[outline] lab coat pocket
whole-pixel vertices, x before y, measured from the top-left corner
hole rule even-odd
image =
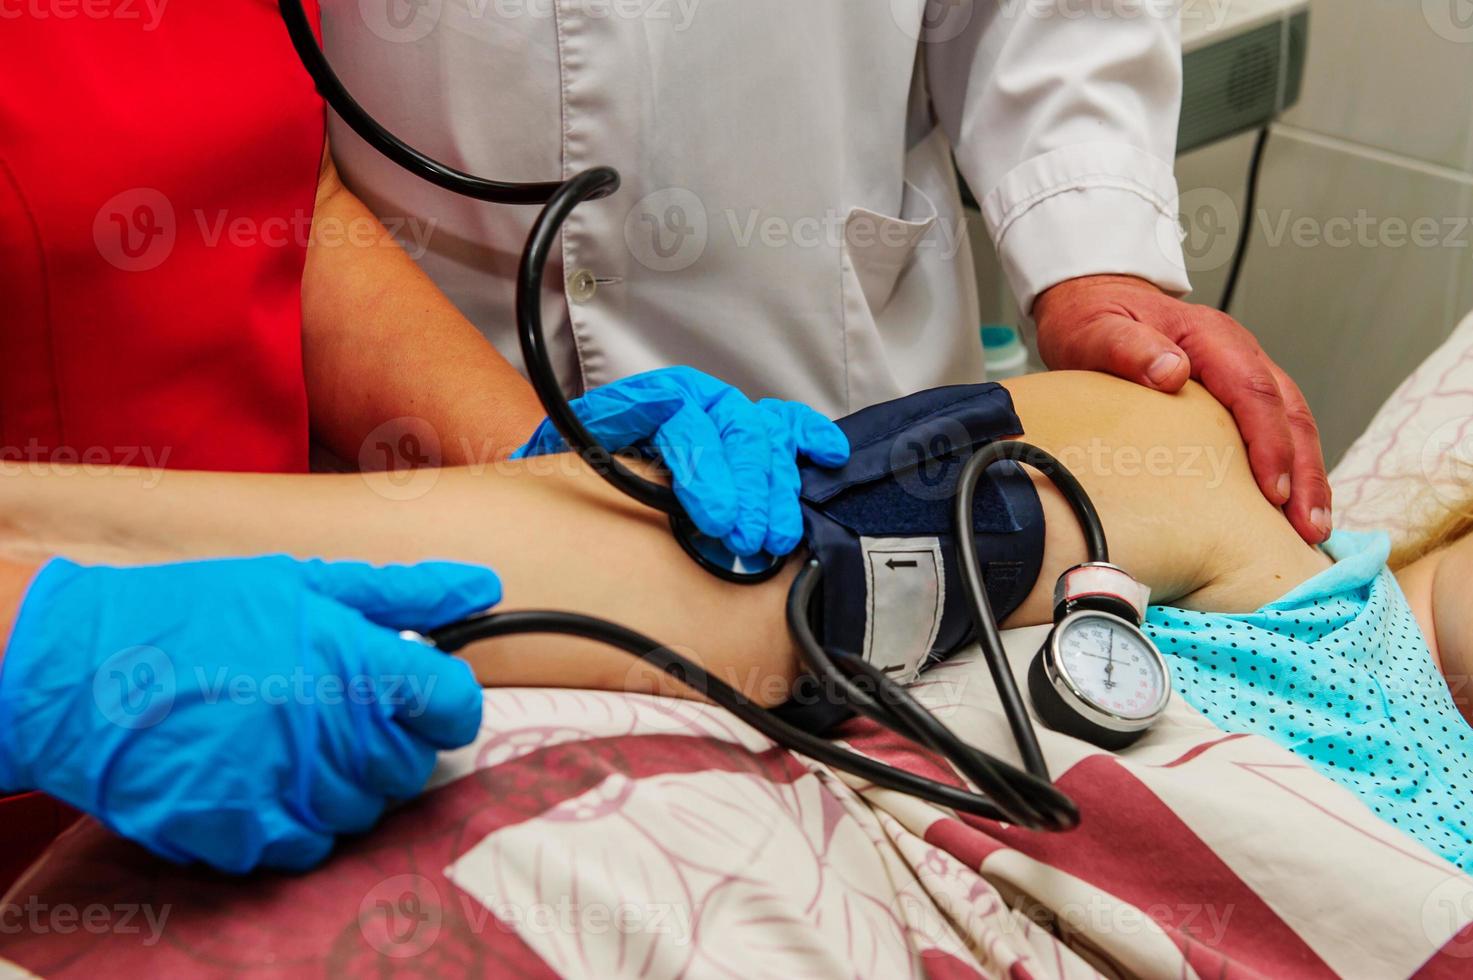
[[[902,287],[939,218],[932,199],[909,181],[905,182],[899,218],[856,206],[846,214],[841,252],[841,272],[847,406],[850,411],[915,390],[903,381],[903,365],[917,356],[911,334],[924,333],[926,311],[907,309],[903,319],[918,321],[888,338],[885,312],[893,303],[907,308],[906,298],[913,291]]]
[[[920,243],[934,227],[939,217],[933,200],[908,180],[905,184],[900,217],[893,217],[860,207],[851,208],[845,219],[843,246],[846,290],[856,289],[871,314],[878,314],[888,303],[902,274],[913,258]]]

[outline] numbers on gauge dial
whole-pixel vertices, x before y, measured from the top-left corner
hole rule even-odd
[[[1128,718],[1144,718],[1153,713],[1161,702],[1167,682],[1159,660],[1141,635],[1124,624],[1099,616],[1083,616],[1068,624],[1057,640],[1062,667],[1076,688],[1097,706]]]

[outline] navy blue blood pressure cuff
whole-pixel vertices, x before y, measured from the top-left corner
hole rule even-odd
[[[1023,434],[1008,390],[991,383],[931,389],[868,408],[837,421],[850,440],[852,453],[848,464],[833,469],[804,464],[801,502],[807,549],[822,568],[821,592],[812,616],[816,635],[825,648],[858,654],[902,684],[912,681],[924,668],[953,654],[975,635],[958,568],[953,530],[953,498],[962,467],[975,449],[1001,438]],[[1014,462],[1000,462],[988,468],[976,489],[972,529],[992,609],[999,622],[1023,602],[1039,574],[1044,551],[1044,522],[1040,500],[1028,475]],[[853,714],[810,676],[800,680],[791,701],[776,710],[787,720],[811,731],[823,731]]]

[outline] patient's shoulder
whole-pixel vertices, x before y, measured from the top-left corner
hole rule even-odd
[[[1301,540],[1280,511],[1263,497],[1252,474],[1246,450],[1231,414],[1204,388],[1193,382],[1176,394],[1161,393],[1112,376],[1091,372],[1053,372],[1007,380],[1026,435],[1050,448],[1079,477],[1114,526],[1106,528],[1122,548],[1167,571],[1166,580],[1182,586],[1165,592],[1185,605],[1222,611],[1245,611],[1272,600],[1327,565],[1324,556]],[[1138,545],[1131,540],[1138,536],[1150,539]]]
[[[1051,427],[1081,423],[1088,417],[1096,429],[1104,428],[1129,440],[1132,432],[1138,437],[1156,439],[1166,433],[1190,435],[1225,445],[1242,444],[1231,414],[1203,386],[1192,380],[1178,393],[1166,394],[1108,374],[1090,371],[1055,371],[1009,379],[1004,384],[1013,396],[1018,411],[1026,427],[1030,420]]]

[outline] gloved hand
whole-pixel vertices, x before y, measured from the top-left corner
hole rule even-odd
[[[804,404],[767,399],[755,404],[736,388],[691,367],[672,367],[635,375],[593,390],[570,403],[575,413],[604,448],[611,451],[653,445],[671,471],[674,492],[699,530],[720,540],[735,554],[746,556],[763,550],[781,556],[795,549],[802,535],[797,458],[799,454],[823,466],[840,466],[850,458],[847,438],[833,422]],[[513,458],[567,451],[567,446],[550,421],[545,420]]]
[[[201,861],[238,874],[260,865],[306,870],[326,857],[337,834],[364,831],[376,821],[388,800],[409,797],[424,787],[439,749],[466,745],[480,728],[482,693],[467,663],[398,636],[398,629],[426,629],[484,609],[500,600],[501,584],[490,570],[449,563],[386,567],[269,557],[128,568],[85,567],[57,558],[42,568],[27,593],[0,666],[0,790],[39,789],[98,818],[113,829],[176,862]]]

